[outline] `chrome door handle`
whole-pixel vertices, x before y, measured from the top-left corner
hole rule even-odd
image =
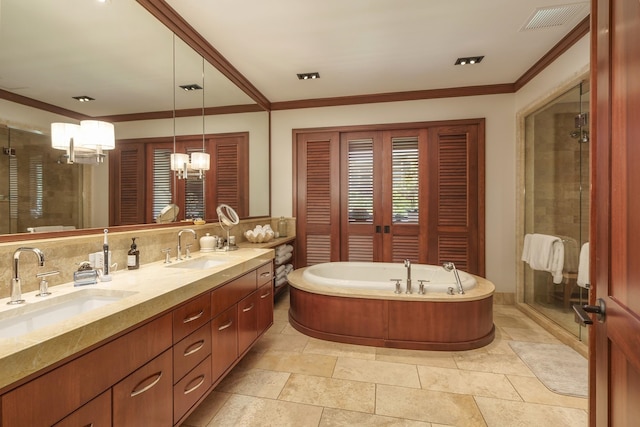
[[[594,323],[587,313],[593,313],[597,315],[596,318],[599,322],[603,323],[605,318],[606,312],[606,306],[604,300],[599,297],[596,302],[599,305],[594,305],[594,306],[586,304],[584,305],[573,305],[573,309],[577,318],[581,324],[586,325],[590,325]]]

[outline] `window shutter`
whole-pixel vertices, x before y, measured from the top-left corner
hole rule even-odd
[[[110,210],[110,225],[122,225],[139,224],[145,222],[145,186],[144,173],[145,169],[144,154],[144,145],[133,143],[118,145],[115,150],[109,153],[110,177]]]
[[[152,165],[152,175],[151,180],[154,184],[152,194],[152,220],[156,219],[164,207],[172,203],[172,182],[173,174],[170,168],[170,156],[173,150],[169,148],[152,148],[152,155],[153,160]]]

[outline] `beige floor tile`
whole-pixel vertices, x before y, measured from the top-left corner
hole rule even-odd
[[[300,332],[294,328],[287,322],[287,323],[286,327],[282,330],[282,334],[287,335],[299,336],[309,338],[309,337]]]
[[[426,351],[385,348],[377,348],[375,358],[376,360],[383,361],[419,365],[454,368],[456,367],[455,361],[453,359],[453,352],[448,352]]]
[[[275,351],[268,351],[252,364],[253,368],[283,372],[296,373],[319,376],[331,377],[334,371],[337,359],[335,356],[329,356],[318,354]]]
[[[461,427],[474,426],[485,426],[482,416],[472,396],[426,390],[384,385],[376,385],[376,414],[381,415]]]
[[[269,350],[291,351],[296,352],[302,352],[311,338],[302,335],[298,336],[279,334],[265,334],[257,341],[253,348],[259,352],[263,352]]]
[[[484,372],[466,371],[465,370],[419,366],[418,371],[422,388],[429,390],[498,398],[512,400],[521,400],[520,396],[505,375]]]
[[[504,374],[509,374],[525,376],[534,376],[530,369],[524,363],[515,353],[511,354],[474,353],[461,353],[453,357],[456,363],[458,368],[463,370]]]
[[[375,347],[346,344],[310,338],[304,350],[305,353],[323,354],[326,355],[340,357],[348,357],[361,359],[374,360],[376,356],[376,351]]]
[[[373,413],[375,402],[375,385],[370,383],[296,374],[291,375],[278,399],[282,400],[361,412]]]
[[[206,427],[211,420],[218,412],[229,398],[231,394],[213,391],[186,420],[180,427]]]
[[[410,365],[402,363],[357,359],[340,357],[337,361],[333,375],[333,378],[361,381],[372,383],[394,385],[415,388],[420,388],[420,383],[415,365]]]
[[[563,395],[555,393],[548,389],[541,381],[536,378],[515,376],[509,375],[508,378],[522,398],[525,402],[536,403],[588,410],[588,398],[583,398]]]
[[[237,395],[232,395],[209,424],[208,427],[308,427],[317,427],[322,413],[322,408],[308,405],[254,397]]]
[[[546,343],[562,344],[561,342],[551,334],[540,327],[532,328],[523,328],[503,327],[502,329],[510,336],[512,340],[519,341]]]
[[[288,309],[279,310],[281,309],[277,310],[274,310],[274,321],[281,322],[287,322],[288,324]]]
[[[276,399],[281,392],[290,375],[290,373],[269,371],[258,369],[235,369],[235,367],[216,388],[217,391],[261,397]]]
[[[266,334],[270,334],[270,335],[283,333],[281,332],[290,325],[285,321],[274,321],[274,322],[270,328],[264,333]]]
[[[428,427],[432,426],[430,423],[383,416],[358,412],[348,411],[329,408],[325,408],[323,412],[319,427],[334,427],[357,426],[386,427]]]
[[[476,401],[489,427],[522,426],[542,426],[585,427],[588,423],[588,419],[587,412],[579,409],[512,401],[482,397],[475,397]]]

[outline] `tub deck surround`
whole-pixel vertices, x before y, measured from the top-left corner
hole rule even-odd
[[[423,350],[441,350],[450,351],[467,350],[482,347],[493,341],[495,334],[493,322],[493,301],[494,285],[486,279],[476,276],[477,285],[463,294],[429,293],[422,295],[416,292],[409,294],[402,293],[394,294],[395,285],[390,282],[388,290],[382,290],[320,285],[304,280],[305,267],[290,273],[288,277],[290,285],[290,301],[289,320],[292,326],[299,331],[315,338],[353,344]]]
[[[181,261],[172,260],[172,264],[165,264],[161,261],[143,265],[137,270],[119,270],[112,274],[112,281],[74,288],[73,283],[67,283],[50,288],[53,297],[85,289],[102,289],[108,291],[127,291],[133,293],[114,302],[52,325],[15,338],[0,339],[0,393],[15,383],[26,381],[31,375],[49,367],[53,367],[66,358],[88,350],[105,340],[122,334],[136,325],[170,309],[196,296],[213,289],[273,259],[274,253],[273,249],[243,248],[232,252],[194,253],[192,259]],[[179,268],[178,265],[203,257],[214,257],[228,262],[208,269]],[[0,300],[0,315],[14,307],[5,304],[8,297]],[[28,304],[39,300],[33,292],[22,294]]]

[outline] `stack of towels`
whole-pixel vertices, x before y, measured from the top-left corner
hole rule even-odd
[[[522,256],[522,260],[528,263],[531,268],[535,270],[546,271],[552,274],[553,278],[553,283],[560,284],[563,279],[564,257],[564,245],[560,237],[541,234],[526,234],[525,236]]]
[[[589,242],[583,244],[580,252],[579,261],[577,280],[577,284],[582,287],[587,289],[590,288],[589,255]]]
[[[292,258],[293,250],[293,246],[289,244],[285,244],[277,247],[275,251],[275,263],[277,266],[276,271],[275,286],[277,287],[282,285],[286,283],[286,278],[289,273],[294,269],[292,264],[287,262]]]

